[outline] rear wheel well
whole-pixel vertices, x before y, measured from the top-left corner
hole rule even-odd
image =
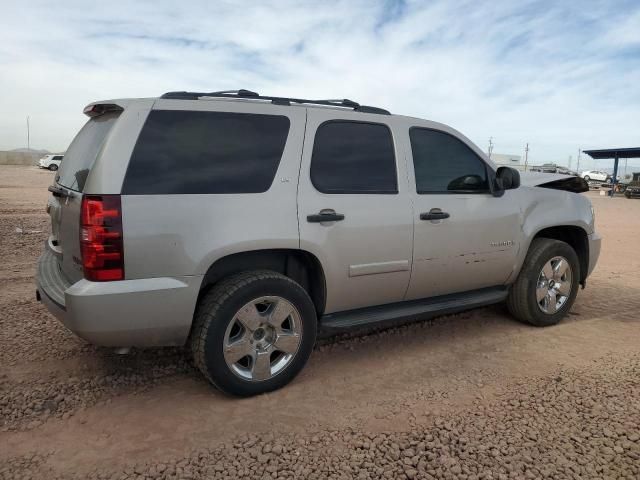
[[[244,252],[229,255],[219,259],[210,266],[203,279],[198,300],[214,285],[228,276],[245,271],[258,270],[269,270],[280,273],[290,278],[299,284],[307,291],[313,302],[319,317],[324,311],[326,296],[325,279],[322,267],[318,259],[312,254],[303,250],[287,249],[270,249]]]
[[[586,232],[583,228],[576,226],[554,226],[542,230],[537,233],[534,238],[548,238],[562,241],[570,245],[574,250],[578,256],[580,267],[580,283],[583,287],[587,277],[589,258],[589,250],[588,237]]]

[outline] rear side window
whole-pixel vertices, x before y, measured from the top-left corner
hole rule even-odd
[[[284,150],[290,124],[289,119],[284,116],[218,112],[155,110],[150,113],[133,151],[123,185],[122,194],[203,194],[258,193],[267,191],[271,186]]]
[[[393,142],[390,129],[386,125],[370,123],[346,121],[328,121],[318,127],[315,138],[310,169],[311,180],[315,188],[322,193],[333,194],[394,194],[398,192],[397,186],[396,167]]]
[[[414,127],[409,130],[414,166],[417,194],[466,192],[471,193],[484,193],[489,191],[486,166],[483,160],[464,143],[453,136],[440,131]]]
[[[88,121],[76,136],[70,145],[67,151],[56,179],[57,183],[72,190],[83,191],[87,177],[105,140],[121,112],[114,112],[95,117]]]
[[[51,159],[54,160],[62,160],[63,156],[55,156]]]

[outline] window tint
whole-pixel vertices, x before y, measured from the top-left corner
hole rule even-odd
[[[396,169],[393,143],[390,130],[386,125],[344,121],[330,121],[321,125],[316,132],[312,156],[310,173],[312,182],[317,190],[324,193],[387,194],[397,193]]]
[[[70,145],[67,151],[56,179],[59,184],[68,188],[78,191],[82,191],[87,177],[106,138],[109,132],[115,123],[120,113],[120,112],[104,114],[90,119],[84,126],[76,136]]]
[[[56,160],[62,160],[63,156],[55,156],[51,159]]]
[[[487,192],[489,188],[485,163],[464,143],[451,135],[439,131],[415,127],[410,129],[410,135],[417,189],[417,193],[466,192]]]
[[[157,110],[150,113],[133,151],[122,189],[122,194],[211,194],[234,193],[259,193],[269,190],[276,173],[285,145],[289,128],[289,119],[284,116],[215,112]]]

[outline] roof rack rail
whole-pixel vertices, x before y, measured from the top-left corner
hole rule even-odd
[[[277,105],[306,104],[350,108],[358,112],[390,115],[389,111],[381,108],[370,106],[361,105],[354,101],[347,99],[338,99],[316,100],[281,97],[263,96],[253,91],[242,89],[237,90],[231,90],[211,92],[194,92],[180,91],[168,92],[160,96],[161,99],[192,100],[197,100],[203,97],[224,98],[236,98],[262,100],[269,101],[273,104]]]

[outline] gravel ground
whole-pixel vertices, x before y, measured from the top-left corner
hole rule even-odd
[[[228,399],[204,382],[178,348],[150,349],[123,356],[87,344],[64,329],[34,298],[33,270],[49,227],[44,211],[51,174],[34,168],[0,167],[0,316],[0,479],[29,478],[434,478],[453,479],[550,478],[563,479],[640,478],[640,287],[640,261],[635,240],[640,232],[640,201],[605,199],[592,194],[599,228],[605,237],[601,261],[586,290],[581,292],[570,316],[557,327],[537,330],[512,321],[500,305],[360,336],[322,339],[303,373],[286,389],[251,399]]]
[[[488,404],[476,398],[473,407],[448,416],[435,416],[423,424],[414,423],[408,432],[366,432],[355,430],[330,430],[311,435],[244,435],[214,448],[192,450],[185,456],[151,464],[131,464],[119,471],[89,473],[87,478],[134,479],[276,478],[341,479],[374,479],[378,478],[411,479],[455,478],[462,479],[554,478],[559,479],[592,478],[640,479],[640,356],[622,365],[613,359],[605,359],[597,365],[606,369],[563,370],[550,377],[523,381],[511,387],[502,400]],[[24,473],[54,474],[42,469],[44,458],[41,454],[29,454],[9,460],[0,478],[15,478]]]

